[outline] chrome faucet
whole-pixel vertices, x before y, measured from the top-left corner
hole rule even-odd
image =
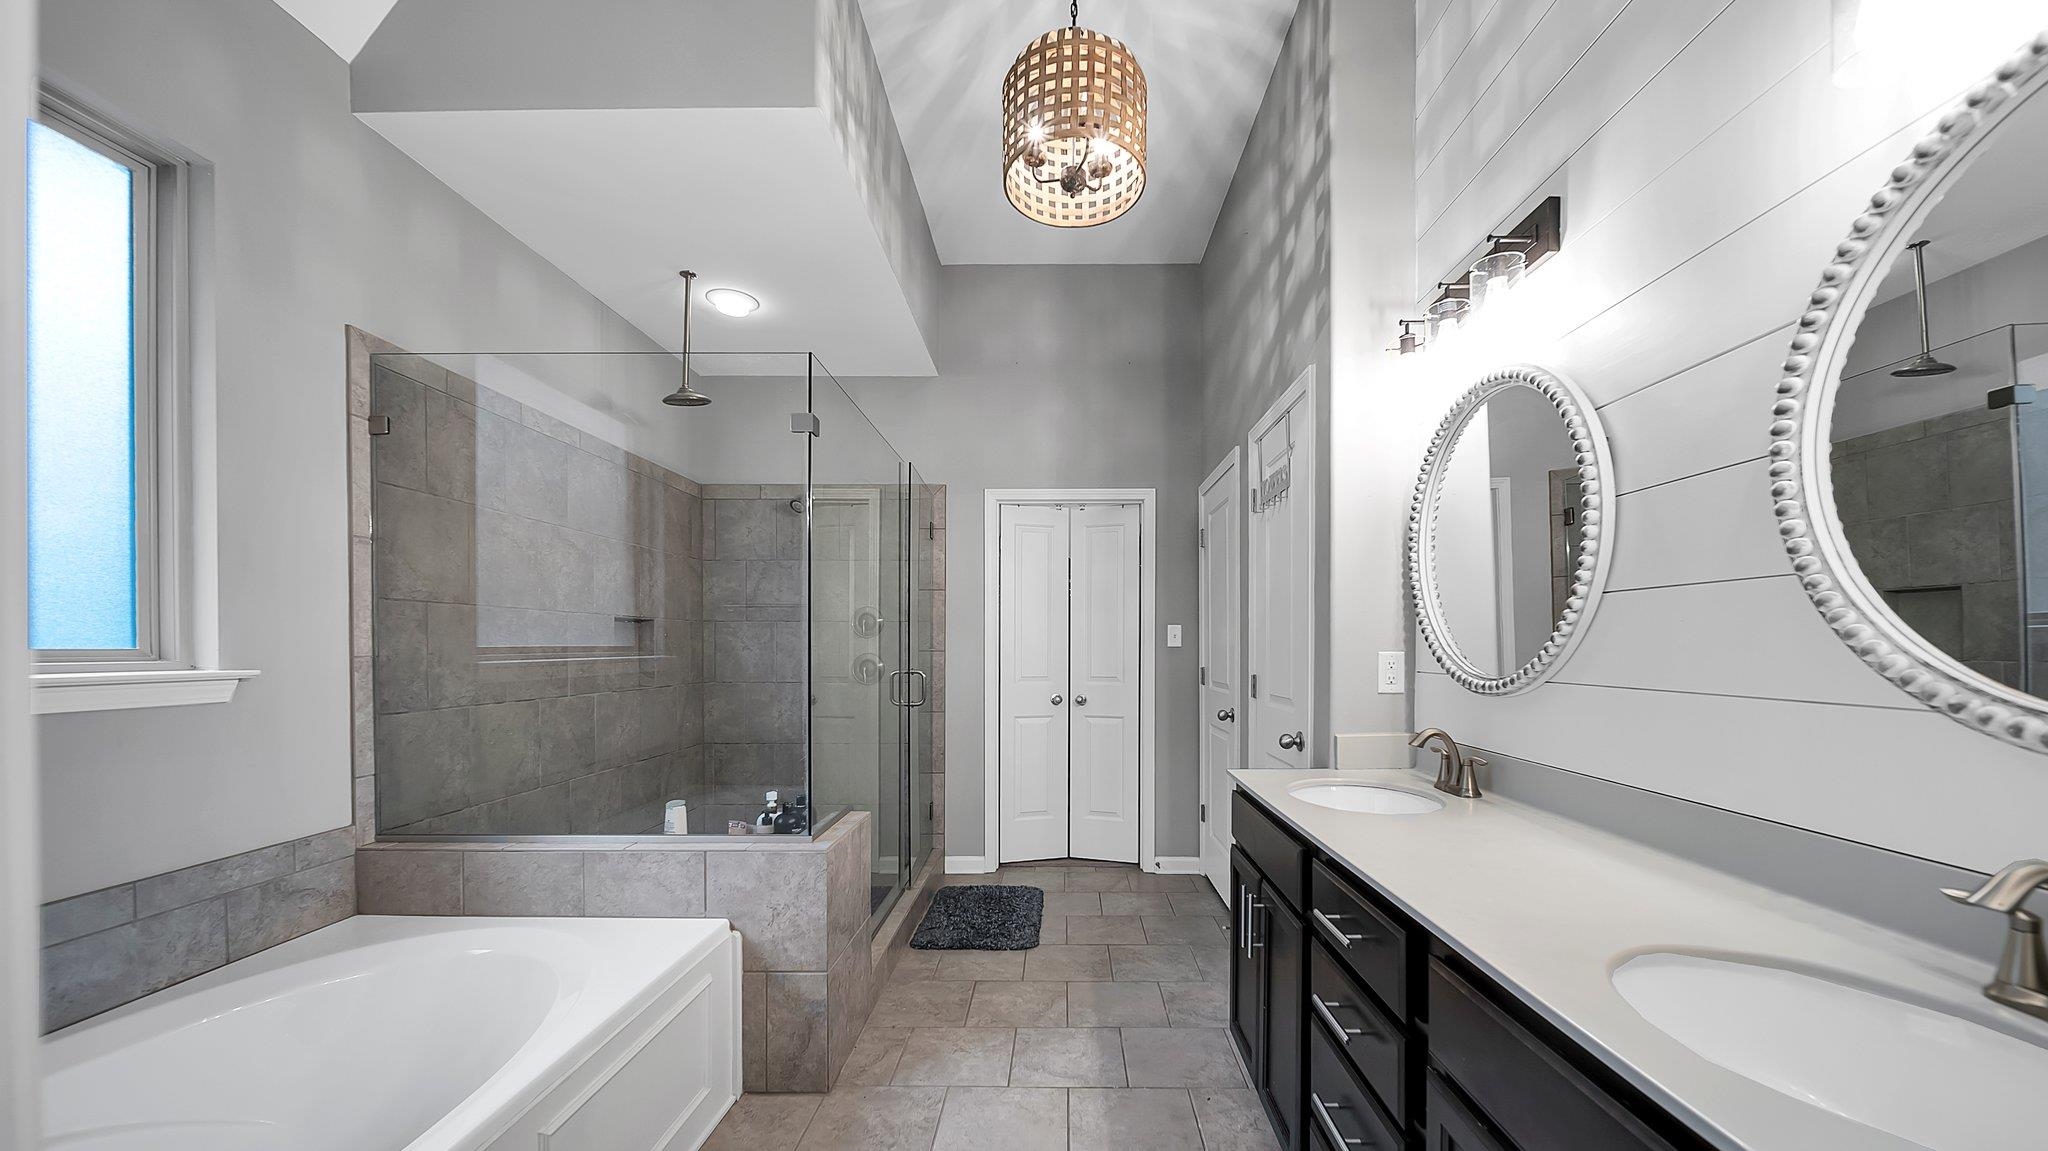
[[[1408,741],[1411,748],[1426,748],[1432,740],[1440,741],[1441,746],[1433,748],[1440,757],[1440,771],[1434,785],[1436,789],[1465,798],[1476,799],[1482,797],[1473,769],[1488,765],[1488,760],[1475,756],[1467,756],[1452,737],[1442,729],[1432,727],[1419,732]]]
[[[2040,917],[2024,909],[2024,903],[2034,891],[2048,886],[2048,860],[2017,861],[2000,871],[1974,892],[1943,888],[1943,894],[1961,903],[2006,913],[2010,924],[2004,950],[1992,982],[1984,987],[1986,997],[2033,1016],[2048,1020],[2048,956],[2044,956]]]

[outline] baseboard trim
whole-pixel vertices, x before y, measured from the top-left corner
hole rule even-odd
[[[944,866],[946,874],[983,874],[993,872],[997,869],[995,863],[986,856],[950,856],[945,857]]]
[[[1156,859],[1156,872],[1164,874],[1203,874],[1202,861],[1200,857],[1173,857],[1161,856]]]

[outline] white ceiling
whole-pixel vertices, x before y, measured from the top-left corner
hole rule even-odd
[[[352,61],[398,0],[277,0],[278,4],[337,53],[345,61]]]
[[[1029,40],[1068,21],[1067,4],[1049,0],[859,0],[940,257],[947,264],[1058,263],[1192,263],[1201,260],[1296,7],[1295,0],[1082,0],[1080,23],[1126,42],[1147,75],[1150,108],[1147,187],[1139,204],[1117,221],[1090,229],[1057,229],[1029,221],[1008,204],[1001,185],[999,91],[1003,75]]]
[[[358,113],[364,122],[642,331],[672,348],[680,344],[680,267],[697,271],[699,289],[732,286],[760,297],[761,310],[743,319],[728,318],[707,307],[696,310],[696,346],[702,351],[814,350],[837,375],[929,376],[934,370],[928,349],[830,128],[814,108],[789,109],[619,109]],[[720,157],[727,167],[708,171],[704,157]],[[728,179],[727,171],[762,173],[761,178]]]

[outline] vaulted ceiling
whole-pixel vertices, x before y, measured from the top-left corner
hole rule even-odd
[[[1095,229],[1055,229],[1031,222],[1009,205],[1000,180],[999,86],[1008,68],[1030,39],[1069,22],[1067,4],[1038,0],[859,0],[942,263],[1192,263],[1201,260],[1296,7],[1294,0],[1081,0],[1079,23],[1126,42],[1146,73],[1150,103],[1147,184],[1143,200],[1124,217]]]

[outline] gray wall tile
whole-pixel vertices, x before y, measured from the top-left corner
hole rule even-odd
[[[825,853],[810,851],[783,852],[706,852],[707,915],[729,919],[742,936],[746,970],[827,971],[827,917],[819,913],[826,905]]]
[[[389,849],[360,851],[356,855],[360,913],[384,915],[460,915],[463,911],[463,876],[465,852],[450,850],[419,850]]]
[[[136,883],[136,915],[139,919],[220,895],[286,874],[295,869],[293,844],[284,843],[141,880]]]
[[[818,973],[789,973],[769,972],[765,980],[766,1014],[765,1089],[772,1092],[823,1092],[829,1087],[829,1041],[826,974]]]
[[[218,898],[182,907],[42,950],[43,1022],[45,1030],[55,1030],[223,965],[227,961],[226,902]]]
[[[581,916],[584,912],[584,853],[569,851],[507,851],[459,852],[464,860],[463,912],[476,916]]]
[[[586,915],[594,916],[659,917],[697,917],[706,914],[705,853],[684,851],[628,851],[588,853],[585,863]]]
[[[295,869],[302,871],[335,860],[352,856],[355,849],[353,828],[343,827],[292,842]]]
[[[354,853],[341,858],[230,893],[227,897],[228,960],[236,960],[347,918],[356,913],[357,897]]]
[[[133,884],[122,885],[42,905],[41,910],[41,946],[47,947],[129,922],[134,918],[135,897]]]

